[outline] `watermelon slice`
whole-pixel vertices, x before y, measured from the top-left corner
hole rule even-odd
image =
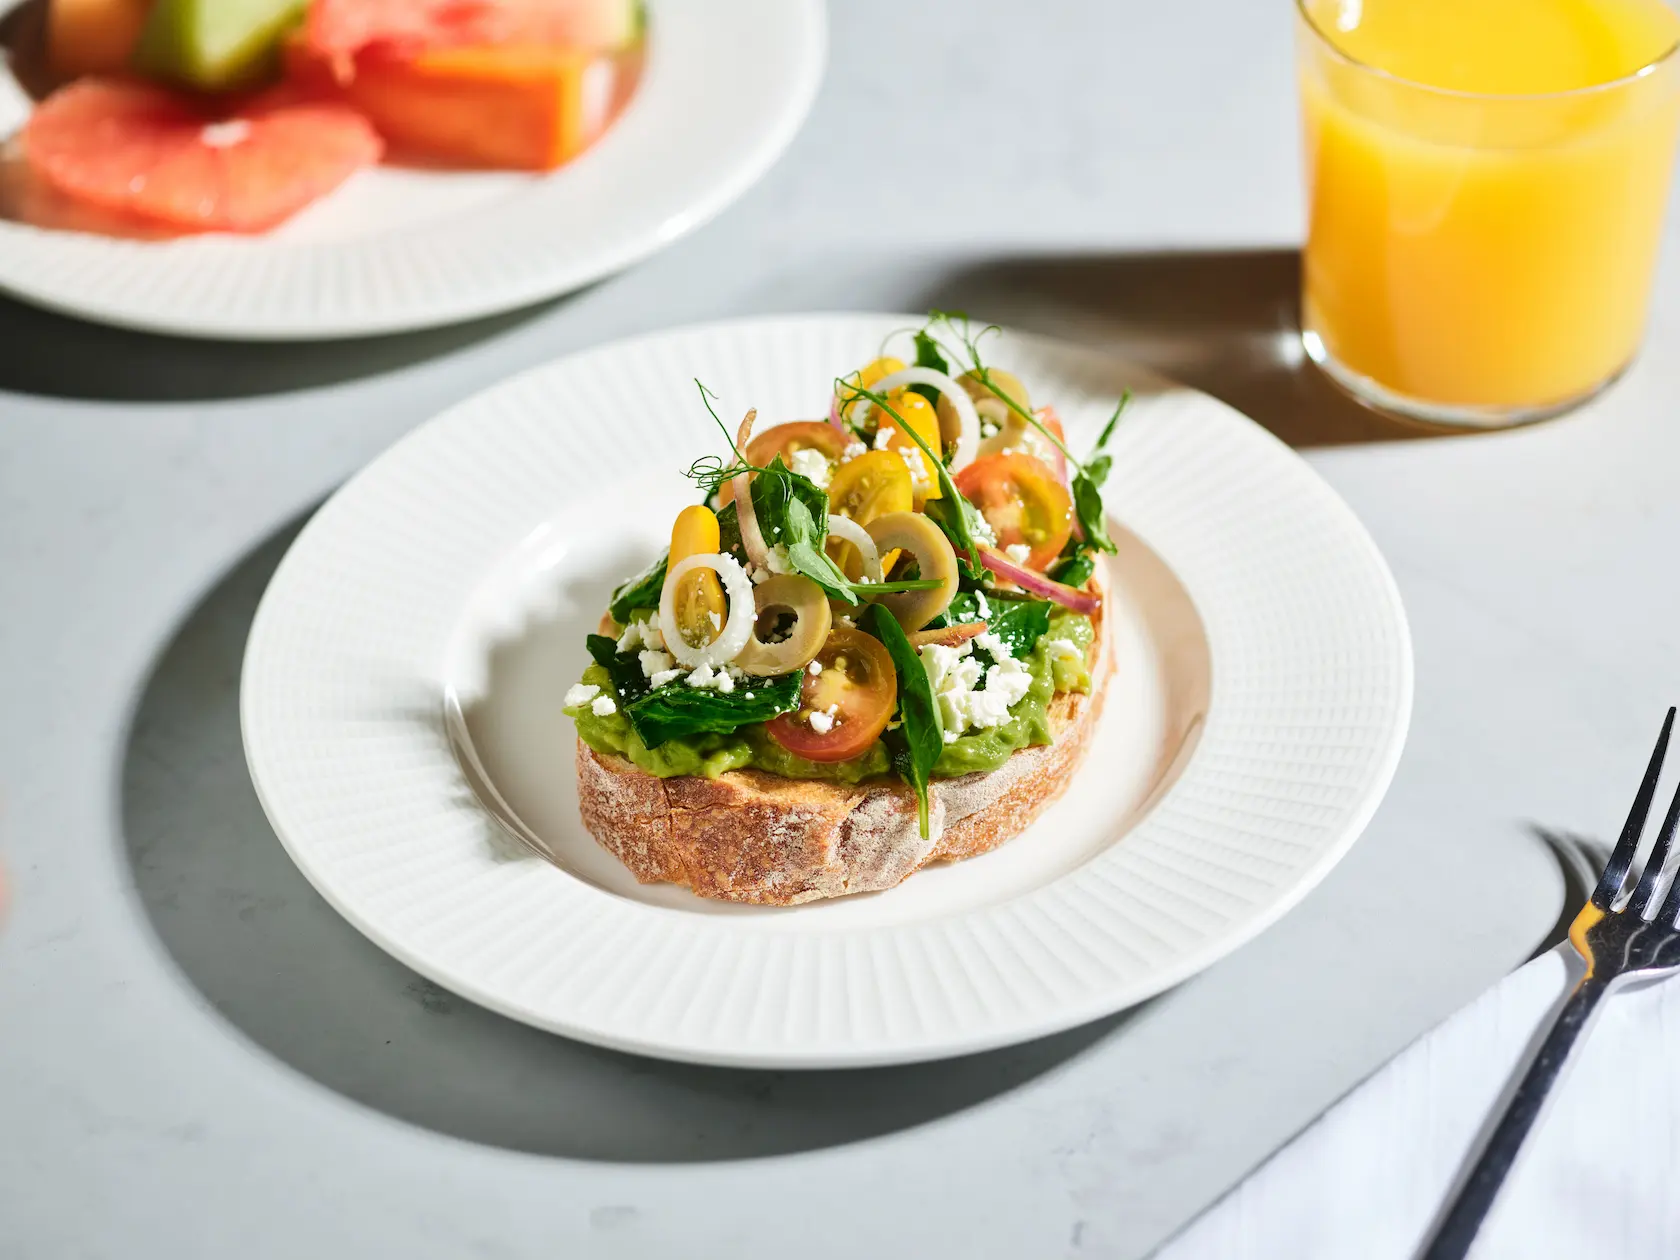
[[[40,179],[72,200],[184,231],[258,232],[276,225],[381,156],[382,140],[366,121],[345,106],[302,100],[281,90],[250,101],[234,113],[210,109],[191,97],[155,86],[120,80],[83,79],[54,93],[34,111],[23,133],[26,160]]]
[[[331,63],[343,79],[354,73],[354,59],[361,53],[404,60],[424,52],[451,48],[520,45],[570,48],[588,52],[617,51],[640,37],[644,18],[641,0],[312,0],[304,29],[304,39],[311,53]]]

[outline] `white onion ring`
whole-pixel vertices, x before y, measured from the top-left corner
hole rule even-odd
[[[760,567],[768,567],[770,551],[757,522],[751,496],[751,474],[743,471],[732,480],[733,500],[737,508],[737,522],[743,545],[750,560]]]
[[[1018,565],[997,551],[984,547],[980,547],[980,560],[983,566],[998,576],[1035,595],[1087,615],[1094,614],[1101,605],[1101,598],[1055,581],[1047,576],[1023,565]]]
[[[907,385],[922,385],[934,388],[950,400],[959,418],[960,432],[949,471],[954,473],[973,461],[978,454],[980,442],[979,419],[973,402],[963,387],[948,375],[926,367],[910,367],[886,376],[875,384],[872,391],[884,395]],[[854,413],[854,423],[861,423],[861,418]],[[869,404],[866,398],[859,406],[866,408]]]
[[[867,581],[878,583],[883,580],[879,551],[874,541],[864,528],[849,518],[831,514],[828,518],[829,535],[836,536],[856,547],[862,558],[862,574]]]
[[[731,556],[720,554],[700,554],[686,558],[668,572],[662,592],[659,610],[659,623],[667,650],[682,664],[691,668],[707,665],[717,667],[733,659],[742,651],[752,634],[756,615],[753,587],[741,565]],[[720,577],[728,598],[728,617],[718,637],[704,647],[696,648],[683,638],[675,618],[675,591],[680,579],[700,569],[710,569]]]

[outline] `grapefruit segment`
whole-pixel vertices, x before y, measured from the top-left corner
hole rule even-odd
[[[235,112],[209,110],[193,98],[154,86],[119,80],[83,79],[53,94],[35,110],[23,133],[26,160],[44,182],[73,200],[185,231],[259,232],[274,226],[380,157],[383,143],[369,123],[346,106],[308,101],[276,92],[246,103]]]

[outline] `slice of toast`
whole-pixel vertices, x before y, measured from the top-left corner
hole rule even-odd
[[[1092,680],[1089,694],[1065,693],[1053,697],[1049,710],[1053,742],[1016,751],[999,769],[930,783],[930,839],[921,838],[913,789],[899,780],[875,780],[855,785],[790,779],[752,768],[727,772],[713,780],[697,775],[659,779],[617,755],[597,753],[579,739],[576,757],[580,809],[586,829],[645,883],[670,882],[686,885],[700,896],[754,904],[785,905],[893,887],[929,862],[968,858],[988,851],[1019,834],[1071,781],[1097,724],[1113,668],[1101,611],[1087,658]]]

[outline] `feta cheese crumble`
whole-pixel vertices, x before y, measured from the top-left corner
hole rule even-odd
[[[1085,654],[1079,647],[1070,640],[1065,638],[1043,640],[1048,653],[1051,658],[1064,658],[1083,662]]]
[[[600,686],[592,684],[579,683],[572,686],[567,692],[564,698],[564,708],[570,708],[580,707],[591,702],[600,694]]]
[[[995,532],[988,521],[983,515],[976,513],[971,525],[971,532],[976,542],[984,545],[995,546],[997,542]]]
[[[651,681],[662,673],[671,671],[675,664],[674,658],[667,652],[645,649],[638,654],[638,660],[644,676]]]
[[[988,632],[957,648],[931,643],[920,648],[939,707],[947,744],[968,730],[983,730],[998,727],[1008,720],[1010,708],[1024,698],[1032,684],[1032,675],[1025,665],[1010,654],[997,635]],[[993,658],[989,667],[971,650],[977,647]]]
[[[887,449],[895,429],[889,425],[882,425],[878,430],[874,439],[874,449],[878,451]]]
[[[632,621],[624,630],[617,642],[618,653],[627,653],[636,650],[640,647],[655,651],[663,651],[666,645],[659,627],[653,620]]]
[[[722,694],[732,693],[735,688],[735,678],[726,670],[715,670],[708,664],[702,664],[689,674],[686,681],[688,686],[701,689],[712,689]]]
[[[809,722],[812,730],[819,734],[827,734],[832,730],[835,724],[835,718],[825,711],[817,710],[810,713]]]
[[[910,473],[914,490],[924,493],[930,488],[927,470],[919,450],[907,447],[900,449],[900,453]]]
[[[603,717],[611,715],[616,712],[616,704],[613,698],[604,695],[596,698],[592,701],[591,709],[594,715]]]
[[[847,462],[867,453],[867,447],[860,441],[854,439],[842,450],[841,462]]]
[[[1031,553],[1031,547],[1023,543],[1011,544],[1004,548],[1006,554],[1011,561],[1019,565],[1026,565]]]
[[[808,673],[813,677],[821,674],[823,667],[821,661],[817,659],[813,659],[806,668]]]
[[[1000,426],[994,421],[983,416],[980,421],[979,432],[982,439],[988,439],[997,435],[1000,431]]]
[[[820,487],[826,488],[830,482],[831,471],[827,458],[819,451],[813,448],[806,448],[794,451],[789,461],[791,471],[808,479]]]

